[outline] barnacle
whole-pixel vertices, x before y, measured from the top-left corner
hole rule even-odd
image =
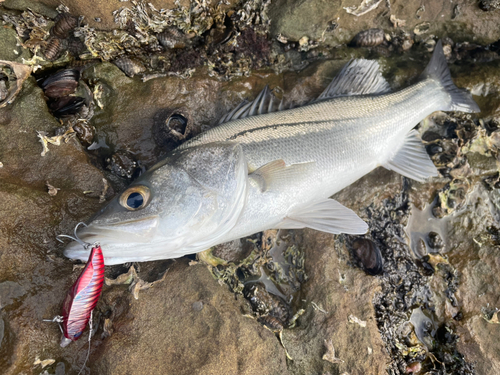
[[[2,108],[13,102],[14,99],[21,89],[23,83],[31,73],[31,67],[19,63],[7,61],[0,60],[0,82],[2,82],[3,90],[2,97],[0,101],[0,108]]]

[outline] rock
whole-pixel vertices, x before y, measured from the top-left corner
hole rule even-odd
[[[142,292],[138,301],[131,302],[127,313],[112,323],[114,331],[111,337],[105,340],[94,357],[90,359],[92,373],[106,374],[127,373],[156,374],[160,373],[191,374],[288,374],[285,354],[279,342],[272,332],[260,325],[257,321],[242,315],[238,307],[241,302],[237,302],[226,287],[221,287],[212,277],[203,265],[188,266],[188,260],[180,260],[171,266],[164,282],[147,291]]]
[[[102,189],[103,174],[90,164],[88,158],[78,143],[73,141],[59,146],[49,145],[50,151],[46,156],[41,157],[42,146],[37,136],[36,130],[51,132],[61,126],[48,111],[41,89],[37,87],[33,78],[29,78],[12,104],[3,109],[11,112],[11,122],[3,126],[0,135],[1,150],[0,155],[3,165],[0,169],[0,197],[3,201],[0,218],[0,281],[1,318],[4,326],[0,352],[0,366],[5,374],[17,374],[31,371],[36,355],[40,355],[48,346],[53,348],[53,358],[65,356],[70,363],[78,362],[80,355],[77,350],[64,353],[57,349],[60,333],[56,324],[42,323],[42,319],[51,319],[60,312],[61,304],[67,289],[72,285],[72,264],[61,257],[63,245],[56,241],[55,236],[62,233],[72,233],[74,225],[97,210],[100,206],[97,197]],[[53,197],[47,194],[46,185],[47,179],[62,189]],[[100,192],[93,197],[82,193],[89,190]]]
[[[289,362],[289,368],[292,374],[333,373],[384,373],[388,359],[377,327],[373,305],[365,303],[372,300],[375,293],[380,292],[380,287],[377,279],[367,275],[361,270],[352,268],[345,263],[348,250],[339,246],[332,235],[305,229],[299,246],[306,246],[306,273],[310,278],[301,288],[301,297],[307,301],[303,303],[307,311],[298,319],[297,328],[283,331],[283,343],[293,360]],[[343,362],[333,364],[323,359],[326,350],[324,344],[325,340],[331,340],[337,357]],[[350,314],[368,323],[365,328],[357,324],[348,322]]]
[[[403,0],[390,1],[390,10],[385,1],[380,2],[374,9],[358,17],[345,11],[345,7],[360,6],[362,0],[343,0],[333,4],[324,0],[317,0],[304,2],[291,0],[279,0],[272,3],[270,7],[271,27],[271,35],[274,37],[280,34],[290,41],[297,41],[304,36],[333,45],[348,43],[358,32],[372,28],[379,28],[387,31],[393,29],[390,20],[390,14],[394,15],[399,21],[405,20],[404,25],[399,22],[400,30],[413,31],[416,26],[425,22],[430,22],[430,27],[427,32],[441,37],[448,36],[453,39],[470,40],[472,35],[479,43],[488,44],[500,39],[500,30],[496,27],[497,19],[494,12],[482,12],[475,2],[460,5],[460,13],[454,12],[455,4],[444,2],[425,2],[424,6],[420,3],[415,2],[410,4]],[[332,30],[331,25],[333,21],[337,26]]]

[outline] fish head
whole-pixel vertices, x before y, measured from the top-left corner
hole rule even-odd
[[[108,204],[90,221],[89,225],[80,229],[77,234],[82,241],[93,244],[98,241],[101,245],[106,265],[137,261],[173,258],[200,251],[214,245],[217,238],[221,237],[233,227],[244,206],[248,174],[246,162],[240,145],[228,142],[193,147],[176,153],[154,166]],[[87,260],[89,252],[76,241],[68,245],[65,251],[66,257]]]

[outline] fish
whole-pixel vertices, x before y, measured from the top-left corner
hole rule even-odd
[[[380,71],[378,62],[363,59],[351,60],[318,98],[309,104],[296,108],[284,110],[267,87],[251,102],[245,101],[222,118],[220,124],[180,145],[140,177],[99,212],[78,235],[87,242],[101,241],[106,265],[130,262],[175,258],[205,250],[217,244],[240,238],[268,229],[291,229],[310,228],[329,233],[365,234],[369,227],[355,212],[329,197],[380,166],[393,170],[418,182],[439,174],[414,128],[423,119],[435,111],[479,112],[479,108],[468,91],[455,87],[439,40],[428,65],[417,83],[394,93]],[[65,250],[66,257],[85,260],[89,254],[76,243],[69,243]]]
[[[102,291],[104,280],[104,259],[102,249],[100,244],[94,244],[91,248],[87,263],[82,272],[68,292],[63,303],[62,312],[62,329],[63,335],[60,344],[61,347],[65,347],[70,343],[80,338],[91,317],[91,314],[98,301]]]

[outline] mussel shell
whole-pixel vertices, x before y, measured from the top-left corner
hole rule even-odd
[[[50,30],[51,35],[55,36],[61,39],[67,38],[72,30],[78,25],[78,18],[75,17],[68,13],[59,13],[54,20],[55,22],[54,26]]]
[[[70,95],[76,90],[80,76],[80,71],[73,69],[64,69],[49,77],[44,80],[41,86],[44,91],[45,95],[50,98],[58,98]]]
[[[356,35],[352,40],[350,44],[356,47],[373,47],[379,45],[383,43],[385,38],[385,32],[381,29],[372,28],[361,32]]]
[[[53,111],[53,115],[57,117],[63,117],[73,115],[79,112],[85,103],[85,99],[81,97],[67,96],[65,97],[59,98],[49,104],[49,108]]]
[[[354,240],[352,244],[352,248],[356,257],[360,262],[364,271],[371,275],[377,275],[383,273],[383,259],[380,251],[376,244],[372,240],[364,238],[359,238]]]
[[[145,71],[146,70],[143,64],[137,59],[124,56],[125,57],[116,58],[118,59],[114,60],[114,64],[124,72],[127,76],[132,77],[137,74],[139,74]]]

